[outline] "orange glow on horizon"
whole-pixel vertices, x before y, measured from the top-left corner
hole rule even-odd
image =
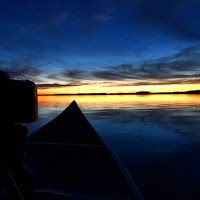
[[[88,85],[76,86],[67,87],[49,88],[44,89],[42,88],[38,88],[38,93],[39,95],[58,94],[69,94],[88,93],[132,93],[140,91],[159,92],[172,92],[181,91],[196,90],[200,90],[200,85],[198,84],[184,84],[164,85],[159,85],[131,86],[108,86],[107,84],[103,83],[98,83],[100,84],[91,85],[93,84]]]

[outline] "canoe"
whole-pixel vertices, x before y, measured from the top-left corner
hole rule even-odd
[[[139,200],[143,198],[136,185],[128,171],[116,155],[100,137],[81,111],[74,100],[60,115],[31,135],[28,140],[27,151],[28,159],[31,173],[35,178],[37,185],[38,197],[42,197],[39,199],[112,199],[135,199]]]

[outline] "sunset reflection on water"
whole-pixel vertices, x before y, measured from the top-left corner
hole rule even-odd
[[[145,105],[149,106],[154,105],[160,106],[159,105],[200,105],[199,96],[200,95],[177,95],[168,94],[166,95],[80,95],[58,96],[39,96],[38,98],[39,102],[39,106],[68,106],[75,99],[78,104],[78,105],[84,108],[85,107],[97,107],[97,109],[103,107],[108,107],[106,108],[115,107],[127,107],[141,105]]]

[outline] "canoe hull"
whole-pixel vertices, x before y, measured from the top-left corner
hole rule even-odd
[[[28,156],[30,165],[30,169],[38,184],[37,187],[39,190],[65,194],[69,194],[78,199],[142,199],[140,194],[130,175],[128,178],[123,164],[120,164],[118,159],[116,159],[107,146],[87,120],[82,113],[74,101],[63,113],[35,133],[29,140],[27,147]],[[76,137],[70,136],[75,133]],[[84,141],[80,139],[87,137]],[[62,131],[61,136],[58,130]],[[57,139],[54,141],[54,136]]]

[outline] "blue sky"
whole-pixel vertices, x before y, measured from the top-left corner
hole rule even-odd
[[[150,1],[146,0],[125,0],[121,1],[113,0],[89,1],[73,0],[42,1],[32,0],[20,1],[2,0],[0,3],[0,69],[8,71],[13,78],[28,78],[33,80],[40,84],[69,84],[70,82],[77,81],[81,82],[86,81],[117,81],[137,83],[170,84],[174,82],[182,84],[184,82],[199,83],[200,65],[200,2],[196,0],[192,0],[188,1],[184,0],[154,0]]]

